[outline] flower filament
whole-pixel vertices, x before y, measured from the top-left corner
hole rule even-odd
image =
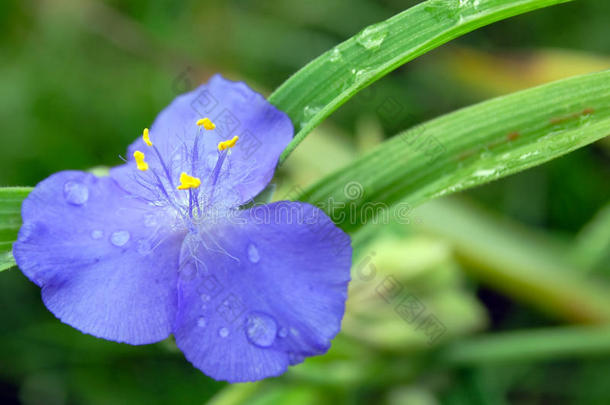
[[[184,144],[170,155],[169,162],[164,161],[162,153],[152,142],[148,128],[143,129],[142,139],[145,144],[153,150],[156,160],[149,165],[145,160],[145,154],[139,150],[135,151],[133,155],[138,170],[148,173],[137,177],[137,181],[153,194],[149,199],[152,204],[171,207],[187,222],[187,226],[191,228],[194,221],[202,221],[204,216],[215,215],[210,208],[219,209],[218,203],[222,204],[222,194],[217,191],[217,183],[232,148],[236,145],[240,137],[234,136],[230,139],[218,142],[217,147],[217,158],[214,166],[209,166],[210,172],[204,171],[202,158],[210,155],[200,156],[202,130],[210,131],[216,128],[215,124],[208,118],[202,118],[196,121],[199,131],[195,136],[191,148]],[[176,172],[181,173],[178,179],[174,178]],[[200,177],[204,173],[206,178]]]

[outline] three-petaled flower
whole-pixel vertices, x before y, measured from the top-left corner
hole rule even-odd
[[[129,149],[128,162],[110,170],[109,177],[97,177],[86,172],[70,171],[56,173],[38,184],[22,205],[23,224],[12,252],[23,273],[41,288],[44,303],[60,320],[84,332],[105,339],[134,344],[154,343],[174,334],[176,343],[191,363],[213,378],[231,381],[251,381],[283,373],[292,364],[302,362],[305,357],[324,353],[339,330],[344,311],[351,260],[350,239],[318,208],[298,201],[245,206],[271,181],[280,154],[292,137],[293,129],[288,117],[243,83],[234,83],[215,75],[208,83],[175,99],[156,119],[152,126]]]

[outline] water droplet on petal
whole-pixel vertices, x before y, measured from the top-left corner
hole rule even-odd
[[[146,239],[140,239],[137,244],[137,250],[139,254],[145,255],[151,252],[152,250],[152,246],[150,242]]]
[[[200,297],[203,302],[209,302],[210,300],[210,296],[206,294],[201,294],[201,296]]]
[[[201,317],[197,319],[197,325],[200,327],[205,327],[207,324],[207,322],[205,318]]]
[[[299,331],[296,329],[291,327],[290,329],[290,333],[294,336],[295,336],[295,337],[300,335]]]
[[[289,353],[288,356],[289,362],[292,366],[293,365],[300,363],[304,361],[304,356],[299,354],[293,353]]]
[[[261,312],[253,312],[248,316],[246,326],[246,334],[249,341],[253,344],[260,347],[268,347],[272,345],[275,340],[277,333],[277,324],[275,320],[272,316]]]
[[[83,184],[79,182],[73,181],[69,181],[64,184],[63,194],[67,202],[73,205],[82,205],[87,202],[89,195],[89,191],[87,187]]]
[[[278,335],[281,338],[285,338],[288,334],[288,330],[284,327],[283,327],[279,330]]]
[[[223,327],[219,329],[218,333],[220,337],[225,338],[229,335],[229,330],[225,327]]]
[[[386,24],[384,23],[379,24],[367,27],[362,31],[359,34],[356,39],[359,44],[368,50],[374,50],[380,47],[383,42],[388,34]]]
[[[193,266],[189,265],[181,268],[177,271],[179,271],[179,275],[182,280],[189,281],[194,279],[196,275],[196,270],[195,266]]]
[[[104,234],[102,230],[93,230],[90,235],[92,239],[98,240],[102,238]]]
[[[216,165],[218,159],[218,155],[214,153],[210,153],[206,158],[206,164],[209,170],[210,169],[214,169]]]
[[[30,240],[35,233],[40,231],[43,227],[39,222],[25,222],[21,227],[18,234],[18,238],[17,238],[19,242],[26,242]]]
[[[147,214],[144,219],[144,225],[147,227],[155,227],[157,224],[157,219],[155,215],[153,214]]]
[[[260,259],[260,255],[258,249],[254,244],[250,243],[247,248],[247,254],[250,261],[250,262],[254,263],[258,263]]]
[[[111,234],[110,238],[110,242],[115,246],[119,247],[123,246],[128,242],[130,238],[130,234],[128,231],[122,230],[120,231],[116,231]]]

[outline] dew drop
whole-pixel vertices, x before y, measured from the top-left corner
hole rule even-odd
[[[473,176],[479,178],[486,178],[494,176],[496,174],[496,170],[494,169],[479,169],[473,173]]]
[[[214,169],[216,165],[218,159],[218,155],[214,153],[210,153],[206,158],[206,164],[209,170],[210,169]]]
[[[199,319],[198,317],[197,324],[198,326],[203,328],[204,327],[207,325],[207,322],[205,318],[201,317]]]
[[[64,184],[63,194],[67,202],[73,205],[82,205],[88,201],[89,195],[89,191],[87,187],[83,184],[79,182],[73,181],[69,181]]]
[[[248,339],[253,345],[261,347],[268,347],[272,345],[275,340],[277,333],[277,325],[275,319],[271,316],[265,313],[259,312],[253,312],[248,316],[246,326],[246,335]]]
[[[149,254],[152,250],[152,246],[150,242],[146,239],[140,239],[137,244],[137,252],[143,255]]]
[[[144,219],[144,225],[147,227],[155,227],[157,224],[157,219],[155,215],[153,214],[147,214]]]
[[[210,300],[210,296],[206,294],[201,294],[200,297],[203,303],[204,302],[209,302]]]
[[[337,62],[341,60],[342,59],[342,55],[339,49],[338,48],[334,48],[330,53],[329,60],[332,62]]]
[[[179,276],[182,280],[189,281],[194,279],[196,275],[196,271],[195,266],[187,266],[180,269],[179,270]]]
[[[18,234],[18,238],[17,238],[19,242],[26,242],[30,240],[35,233],[40,231],[42,227],[41,223],[35,222],[25,222],[21,227]]]
[[[357,35],[356,42],[368,50],[374,50],[380,47],[383,42],[388,34],[386,26],[383,22],[382,24],[379,24],[367,27]]]
[[[300,363],[304,361],[304,356],[294,353],[289,353],[288,355],[290,364],[293,365]]]
[[[284,327],[283,327],[279,330],[278,335],[281,338],[285,338],[288,334],[288,330]]]
[[[225,338],[229,335],[229,330],[225,327],[223,327],[219,329],[218,333],[220,337]]]
[[[371,69],[366,68],[364,69],[352,69],[351,72],[354,76],[354,81],[357,83],[367,80],[365,79],[374,71]]]
[[[309,105],[304,107],[303,112],[303,118],[300,124],[302,128],[303,127],[317,114],[321,111],[322,107],[309,106]]]
[[[104,234],[102,230],[93,230],[90,235],[92,239],[97,240],[101,239],[102,238]]]
[[[130,238],[130,234],[128,231],[122,230],[120,231],[116,231],[111,234],[110,238],[110,242],[115,246],[119,247],[123,246],[128,242]]]
[[[250,262],[254,263],[258,263],[260,259],[260,255],[258,249],[254,244],[250,243],[247,248],[247,254],[250,261]]]
[[[460,9],[460,2],[465,0],[429,0],[424,8],[424,10],[428,13],[437,21],[453,21],[457,20]]]

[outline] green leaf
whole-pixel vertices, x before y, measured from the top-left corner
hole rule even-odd
[[[339,226],[349,232],[358,230],[386,208],[402,200],[399,215],[408,215],[409,208],[430,199],[476,186],[543,163],[591,143],[610,134],[610,70],[567,79],[494,99],[451,113],[420,125],[392,138],[342,169],[324,178],[296,198],[322,206]]]
[[[573,262],[581,267],[584,272],[593,272],[601,274],[606,273],[606,277],[610,269],[608,262],[608,258],[610,258],[610,202],[604,206],[580,232],[568,256]]]
[[[0,271],[5,270],[15,265],[15,262],[12,255],[12,243],[16,238],[21,222],[21,204],[31,190],[30,188],[20,187],[13,187],[9,188],[0,188]]]
[[[459,365],[500,364],[504,365],[517,362],[521,363],[548,360],[570,359],[587,357],[596,358],[610,354],[610,327],[603,325],[598,327],[561,327],[513,332],[506,332],[467,339],[451,345],[441,352],[439,359],[441,363],[454,366]]]
[[[297,128],[297,133],[280,158],[280,164],[311,131],[329,115],[359,91],[405,63],[459,36],[491,23],[544,7],[567,2],[572,0],[427,0],[385,21],[368,27],[355,36],[338,45],[306,65],[282,85],[270,96],[269,101],[288,114]]]
[[[578,268],[570,265],[564,256],[571,244],[549,238],[548,233],[540,233],[505,218],[496,216],[472,204],[466,204],[456,199],[448,198],[429,202],[416,209],[413,215],[419,219],[419,228],[451,244],[451,248],[468,275],[515,301],[524,303],[555,318],[572,322],[606,324],[610,321],[610,285],[602,280],[585,278]]]

